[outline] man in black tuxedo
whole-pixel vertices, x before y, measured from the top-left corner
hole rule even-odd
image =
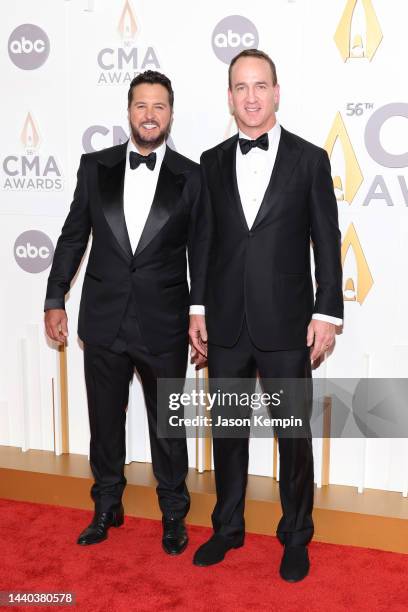
[[[275,112],[280,100],[275,66],[269,56],[259,50],[245,50],[232,60],[229,70],[229,99],[240,133],[204,153],[201,158],[203,205],[206,217],[207,247],[201,251],[207,254],[208,265],[205,315],[192,315],[190,325],[190,336],[194,345],[196,363],[202,363],[207,353],[207,328],[208,332],[208,363],[210,379],[219,378],[255,378],[257,370],[261,379],[288,378],[311,379],[311,364],[334,345],[335,326],[342,323],[343,310],[340,238],[337,207],[327,152],[287,131],[277,123]],[[305,577],[309,569],[307,546],[313,534],[313,459],[311,434],[303,437],[279,437],[280,467],[280,494],[283,515],[277,529],[277,536],[285,548],[279,572],[286,581],[298,581]],[[236,438],[214,437],[213,443],[217,501],[212,517],[215,534],[195,554],[194,563],[202,567],[221,561],[229,549],[242,546],[244,539],[244,504],[248,465],[248,437]],[[310,240],[313,244],[317,289],[314,297],[310,260]]]
[[[132,81],[128,94],[128,115],[132,135],[128,142],[94,153],[82,155],[73,202],[57,243],[45,301],[45,323],[48,336],[58,342],[64,342],[68,333],[64,297],[77,270],[92,231],[92,243],[83,286],[79,317],[78,333],[84,344],[84,361],[91,436],[90,445],[90,463],[95,481],[90,492],[95,504],[94,520],[79,536],[79,545],[93,544],[106,539],[109,527],[123,524],[122,496],[126,482],[124,474],[125,450],[125,423],[130,381],[136,368],[142,383],[147,410],[153,469],[158,482],[157,493],[163,517],[163,547],[168,554],[182,553],[188,541],[184,520],[191,503],[185,481],[188,468],[186,440],[157,437],[157,378],[184,378],[187,364],[189,309],[190,301],[200,303],[204,298],[198,290],[202,261],[196,257],[194,246],[200,190],[200,166],[166,146],[172,118],[174,95],[170,81],[164,74],[147,70]],[[190,294],[186,274],[186,247],[188,251],[191,283]]]

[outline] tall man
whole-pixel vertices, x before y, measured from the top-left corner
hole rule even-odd
[[[247,50],[234,57],[229,68],[229,101],[239,129],[238,134],[202,154],[201,158],[203,203],[206,211],[208,233],[207,246],[201,250],[208,253],[207,291],[205,302],[205,316],[193,315],[190,322],[190,336],[196,350],[196,363],[205,356],[208,326],[208,362],[210,378],[255,378],[257,370],[261,378],[311,378],[311,362],[331,348],[335,337],[335,325],[342,324],[343,308],[341,281],[340,235],[337,210],[328,157],[325,151],[287,131],[277,123],[275,112],[280,100],[275,66],[269,56],[259,50]],[[313,534],[313,461],[311,436],[301,438],[279,437],[280,492],[283,515],[277,529],[277,536],[285,548],[279,573],[286,581],[298,581],[305,577],[309,569],[307,546]],[[248,438],[235,439],[215,437],[213,443],[217,498],[212,517],[215,534],[195,553],[194,564],[204,566],[220,562],[229,549],[242,546],[244,539],[244,504],[248,465]],[[313,243],[317,292],[313,295],[310,260],[310,239]]]
[[[108,528],[123,524],[122,496],[126,482],[124,474],[125,450],[125,423],[129,385],[135,367],[140,376],[146,403],[151,445],[153,469],[158,482],[157,493],[163,517],[163,547],[168,554],[181,554],[188,542],[184,521],[190,502],[185,482],[188,466],[186,439],[165,439],[157,437],[156,386],[158,378],[185,378],[188,345],[189,291],[186,274],[186,246],[189,258],[192,301],[202,300],[201,294],[195,298],[195,286],[202,264],[195,255],[193,248],[200,191],[200,174],[198,165],[167,147],[166,142],[172,120],[174,96],[170,80],[160,72],[146,71],[132,80],[128,94],[128,114],[131,136],[127,143],[98,152],[82,155],[74,198],[57,244],[48,283],[45,305],[45,324],[48,336],[58,342],[64,342],[68,333],[64,299],[86,248],[91,230],[93,238],[81,298],[78,333],[84,344],[84,362],[91,435],[90,446],[90,463],[95,481],[90,492],[96,506],[93,521],[79,536],[78,545],[94,544],[106,539]]]

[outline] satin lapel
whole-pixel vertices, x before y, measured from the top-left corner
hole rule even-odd
[[[238,138],[238,136],[230,142],[227,147],[218,149],[218,158],[223,185],[226,192],[232,205],[236,210],[246,230],[249,230],[243,210],[238,187],[236,172],[236,153]]]
[[[154,238],[167,222],[177,202],[181,195],[185,180],[183,174],[177,174],[169,167],[167,159],[170,154],[167,151],[162,163],[152,204],[150,211],[134,255],[135,257],[139,255]]]
[[[111,167],[106,165],[99,164],[98,171],[99,186],[103,212],[111,230],[120,246],[128,258],[132,258],[132,251],[125,220],[123,202],[124,181],[126,156],[117,163]]]
[[[301,148],[292,142],[283,127],[274,166],[268,186],[266,190],[255,220],[251,229],[255,229],[265,218],[269,212],[276,204],[279,198],[280,193],[285,186],[290,182],[291,176],[298,161],[301,153]]]

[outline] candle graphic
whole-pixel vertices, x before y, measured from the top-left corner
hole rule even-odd
[[[119,22],[118,26],[118,30],[122,38],[125,39],[134,38],[137,31],[137,25],[134,13],[128,0],[126,0]]]
[[[23,128],[20,139],[26,149],[30,150],[38,148],[40,140],[38,131],[36,128],[34,121],[30,112],[27,115]]]

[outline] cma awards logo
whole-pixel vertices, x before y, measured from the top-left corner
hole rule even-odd
[[[20,268],[29,273],[39,273],[45,271],[51,264],[53,257],[54,249],[53,244],[49,237],[44,232],[37,230],[29,230],[22,233],[16,240],[14,246],[14,255],[16,262]]]
[[[335,42],[344,61],[357,58],[365,58],[371,61],[383,38],[382,32],[371,0],[347,0],[345,7],[334,37]]]
[[[334,186],[337,200],[351,205],[363,183],[364,179],[359,163],[342,115],[337,112],[324,146],[332,162]],[[384,129],[393,127],[392,121],[398,118],[408,119],[408,103],[389,103],[374,110],[363,127],[365,148],[368,154],[381,168],[388,169],[404,168],[408,167],[408,151],[400,153],[395,153],[389,150],[390,145],[385,146],[381,134]],[[398,185],[398,190],[404,204],[408,207],[408,186],[404,174],[397,174],[394,178],[388,173],[375,175],[362,202],[362,206],[367,206],[373,201],[384,201],[387,206],[395,206],[394,199],[391,194],[392,190],[390,179],[395,178],[394,183]],[[394,125],[394,142],[398,142],[400,138],[397,130]]]
[[[32,24],[23,24],[14,29],[9,38],[8,45],[8,51],[9,57],[13,64],[19,68],[25,70],[34,70],[43,65],[49,56],[50,48],[50,42],[46,33],[39,26]]]
[[[136,17],[129,0],[126,0],[120,15],[117,29],[119,35],[122,40],[122,46],[105,47],[98,52],[97,57],[97,62],[100,69],[97,83],[101,85],[106,85],[129,84],[131,80],[141,72],[148,69],[159,70],[160,66],[156,51],[152,46],[138,47],[134,46],[134,40],[139,36],[139,27]]]
[[[332,161],[333,175],[333,182],[337,201],[351,205],[355,199],[364,179],[359,163],[342,115],[338,112],[335,117],[324,147]],[[391,103],[380,107],[371,114],[367,121],[364,130],[364,143],[366,151],[375,163],[384,169],[399,169],[408,167],[408,152],[398,153],[390,151],[390,144],[386,147],[380,136],[385,126],[392,127],[388,122],[400,118],[408,119],[408,103]],[[362,305],[373,285],[373,279],[354,225],[351,224],[346,233],[342,247],[342,257],[343,267],[349,254],[354,254],[354,276],[345,275],[344,296],[345,301],[356,301]],[[402,174],[393,175],[389,173],[375,175],[361,201],[362,206],[367,206],[373,202],[383,202],[389,207],[395,206],[392,194],[393,188],[397,187],[402,202],[408,207],[408,187],[406,177]],[[394,125],[394,142],[399,142],[398,133]]]
[[[24,153],[7,155],[3,160],[2,166],[4,177],[2,188],[9,191],[35,191],[39,192],[62,191],[63,185],[61,171],[54,155],[40,155],[39,150],[41,141],[39,131],[33,118],[30,112],[26,116],[20,136],[20,141],[23,147]]]
[[[213,50],[218,59],[229,65],[234,56],[246,49],[257,48],[259,43],[259,37],[258,32],[255,26],[250,20],[245,17],[237,15],[234,15],[223,18],[216,26],[212,35],[212,44]]]

